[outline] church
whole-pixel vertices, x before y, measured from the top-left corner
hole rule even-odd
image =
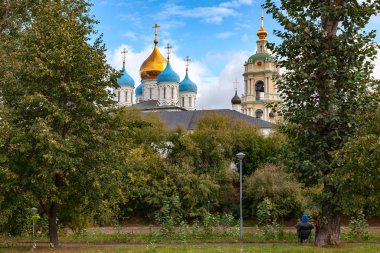
[[[257,43],[257,50],[244,64],[244,69],[243,73],[244,81],[244,92],[241,98],[238,95],[236,86],[235,95],[231,100],[232,110],[227,109],[217,110],[205,110],[197,111],[196,107],[197,93],[198,89],[196,84],[189,78],[189,57],[186,57],[186,73],[185,78],[181,81],[179,76],[173,69],[170,62],[170,51],[171,47],[169,44],[164,48],[168,50],[166,60],[158,48],[158,39],[157,30],[160,25],[154,24],[155,34],[153,51],[140,67],[141,84],[135,89],[135,82],[131,76],[126,72],[125,59],[126,50],[123,51],[123,63],[122,74],[117,80],[120,87],[114,91],[118,106],[137,108],[143,112],[156,112],[166,122],[168,126],[174,126],[177,124],[188,125],[190,130],[195,127],[195,123],[190,123],[192,118],[196,118],[201,114],[209,112],[218,112],[226,114],[235,119],[246,121],[247,123],[255,125],[265,132],[272,128],[274,123],[282,121],[282,117],[278,116],[267,104],[282,102],[275,86],[273,78],[279,71],[267,49],[267,32],[264,27],[264,18],[262,14],[261,19],[261,25],[257,33],[258,38]]]
[[[125,48],[123,52],[123,63],[122,76],[117,79],[120,88],[115,91],[116,98],[119,106],[123,106],[132,107],[143,110],[147,110],[160,111],[164,110],[169,111],[193,111],[196,107],[197,85],[189,78],[189,57],[186,57],[186,73],[185,77],[181,82],[179,76],[172,68],[170,61],[170,49],[172,48],[169,44],[165,47],[168,51],[167,60],[163,57],[157,46],[158,42],[157,31],[160,25],[154,24],[155,32],[154,47],[152,52],[146,60],[141,64],[140,71],[141,83],[134,92],[135,83],[131,76],[127,73],[125,66]],[[135,92],[135,103],[133,103],[133,95]]]

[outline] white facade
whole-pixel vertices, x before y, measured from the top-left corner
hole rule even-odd
[[[179,85],[178,83],[166,82],[162,82],[157,85],[158,87],[158,95],[159,99],[158,100],[158,105],[161,106],[170,105],[179,106]]]
[[[196,102],[196,93],[194,92],[181,92],[180,95],[180,106],[186,109],[187,110],[195,110]]]
[[[128,107],[132,106],[133,102],[134,90],[134,88],[129,86],[122,86],[114,91],[115,96],[114,100],[118,102],[118,106],[124,106]]]
[[[241,105],[239,104],[233,104],[232,107],[232,109],[238,112],[241,112]]]
[[[143,96],[142,94],[143,101],[154,100],[158,100],[159,96],[158,91],[157,80],[155,79],[148,79],[142,81],[143,87]]]

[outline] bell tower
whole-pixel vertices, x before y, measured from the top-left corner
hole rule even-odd
[[[272,57],[269,53],[267,47],[267,41],[266,39],[268,34],[264,27],[264,16],[262,12],[260,28],[257,33],[258,39],[256,42],[257,48],[256,53],[251,56],[244,64],[244,71],[243,75],[244,79],[244,94],[243,94],[241,107],[242,113],[254,117],[271,122],[275,122],[282,119],[271,110],[267,105],[274,102],[280,102],[280,98],[273,80],[273,76],[279,73],[279,68],[277,68]]]

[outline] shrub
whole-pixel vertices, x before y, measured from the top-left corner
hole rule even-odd
[[[365,240],[365,241],[369,239],[368,227],[368,223],[362,211],[360,211],[355,217],[351,217],[348,228],[348,238],[352,240]]]

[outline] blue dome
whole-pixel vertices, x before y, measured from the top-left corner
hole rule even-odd
[[[136,88],[135,92],[136,96],[142,96],[143,92],[143,84],[141,84]]]
[[[166,67],[163,72],[162,72],[158,75],[157,80],[158,83],[165,82],[174,82],[178,83],[180,80],[180,79],[179,75],[175,72],[174,71],[171,66],[169,61],[168,60]]]
[[[197,93],[197,87],[195,83],[189,79],[188,74],[186,71],[186,75],[184,79],[179,85],[179,92],[192,92]]]
[[[125,64],[123,62],[123,66],[122,73],[121,77],[117,78],[117,82],[119,86],[125,86],[134,87],[135,83],[132,77],[127,73],[125,68]]]

